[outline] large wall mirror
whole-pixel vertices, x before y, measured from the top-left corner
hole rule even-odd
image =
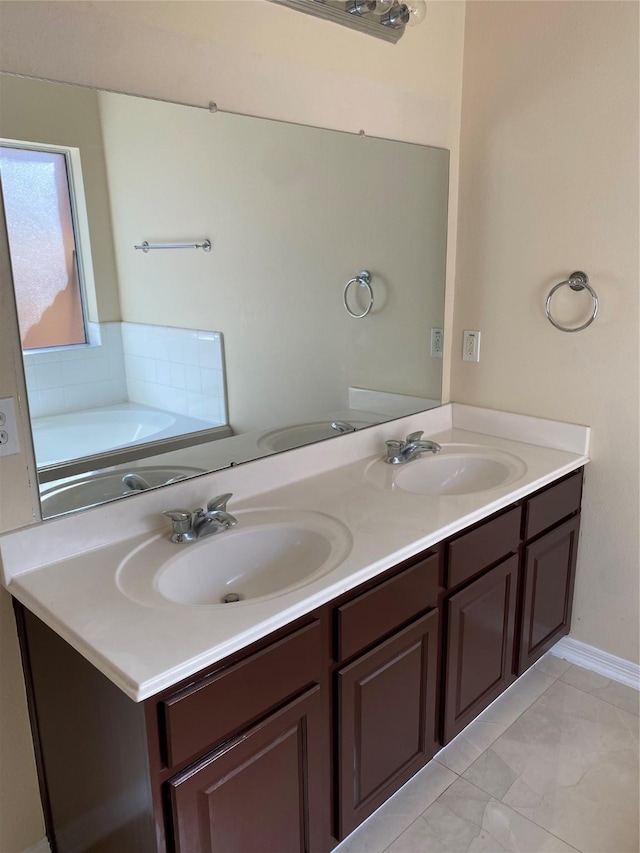
[[[3,192],[43,518],[312,442],[435,406],[441,402],[443,325],[449,156],[446,150],[254,118],[3,74],[0,78],[0,158]]]

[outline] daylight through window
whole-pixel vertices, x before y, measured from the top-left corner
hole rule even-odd
[[[2,188],[22,345],[24,349],[67,346],[86,343],[86,337],[67,159],[65,153],[1,145],[0,150]]]

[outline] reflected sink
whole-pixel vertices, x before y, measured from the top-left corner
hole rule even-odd
[[[259,438],[257,443],[260,448],[274,452],[292,449],[310,443],[333,437],[342,434],[331,427],[331,420],[325,420],[291,425],[273,430],[264,434]],[[349,423],[357,429],[373,425],[367,421],[349,419]]]
[[[514,455],[479,445],[451,444],[442,446],[440,454],[425,454],[418,459],[398,466],[392,466],[379,459],[367,468],[367,476],[380,485],[426,496],[452,496],[476,493],[507,485],[521,478],[526,473],[527,467],[521,459]]]
[[[169,541],[169,531],[150,538],[129,555],[120,565],[117,572],[117,584],[121,592],[137,602],[152,606],[188,605],[192,606],[237,607],[288,592],[317,579],[340,565],[349,554],[352,543],[350,533],[339,521],[320,513],[283,510],[249,510],[234,513],[239,522],[236,527],[192,543],[176,544]],[[224,603],[228,596],[233,603]]]
[[[153,487],[166,484],[169,480],[185,478],[204,473],[203,469],[185,466],[140,466],[99,473],[83,475],[42,489],[40,498],[43,515],[47,517],[80,508],[85,508],[126,495],[138,493],[126,487],[122,479],[126,474],[133,473],[140,475]]]

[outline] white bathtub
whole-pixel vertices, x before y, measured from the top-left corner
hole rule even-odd
[[[55,465],[69,460],[102,453],[146,442],[169,438],[184,434],[213,428],[220,425],[211,422],[150,408],[133,403],[123,403],[32,419],[32,427],[37,467]]]

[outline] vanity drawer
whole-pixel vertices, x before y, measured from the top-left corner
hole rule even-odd
[[[525,512],[525,539],[530,539],[580,509],[582,491],[583,469],[546,489],[539,494],[527,501]]]
[[[351,657],[431,607],[436,607],[439,590],[439,568],[440,556],[438,552],[434,552],[393,577],[336,609],[335,614],[337,643],[336,658],[339,663]]]
[[[281,704],[309,685],[321,681],[321,629],[319,620],[315,621],[230,667],[187,687],[159,703],[159,725],[161,742],[166,766],[173,766],[216,745]]]
[[[488,521],[482,523],[470,532],[460,536],[449,543],[447,557],[447,588],[454,587],[506,556],[517,551],[520,543],[521,507],[518,506]]]

